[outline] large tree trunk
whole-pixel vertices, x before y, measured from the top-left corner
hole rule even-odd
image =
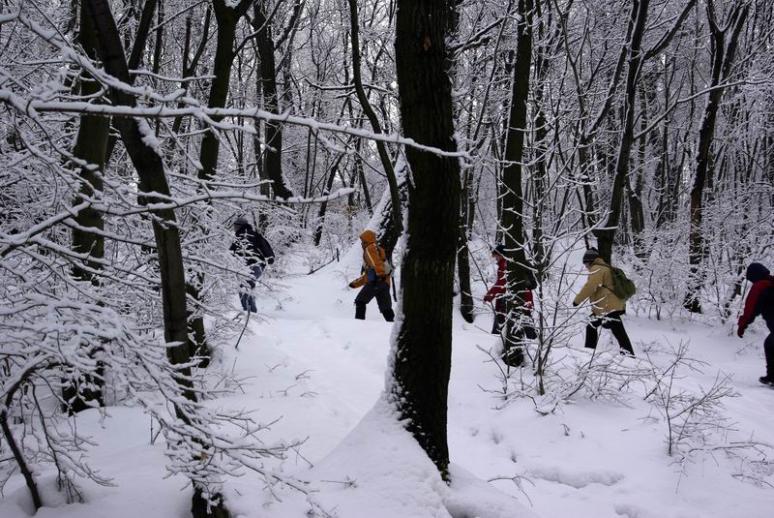
[[[469,250],[468,243],[474,215],[475,203],[472,198],[471,188],[472,184],[472,170],[469,168],[463,173],[459,225],[459,235],[457,253],[458,276],[460,295],[460,311],[464,320],[469,323],[474,322],[475,316],[474,310],[475,306],[472,295]]]
[[[263,98],[264,107],[268,112],[279,114],[279,100],[277,92],[277,77],[271,21],[266,18],[265,1],[261,0],[254,3],[254,12],[253,27],[257,32],[256,39],[259,58],[259,72],[258,86]],[[256,141],[256,155],[261,164],[262,179],[270,181],[263,193],[285,199],[294,195],[286,184],[282,170],[282,156],[283,136],[281,124],[275,121],[265,121],[265,140],[262,152],[260,143]]]
[[[168,360],[175,365],[189,363],[191,358],[188,334],[185,273],[179,232],[174,211],[170,209],[151,210],[160,276],[165,341],[172,346],[167,348]],[[156,193],[166,200],[171,194],[162,159],[156,150],[146,142],[145,136],[152,130],[145,121],[121,117],[114,121],[129,156],[138,174],[140,192],[150,194],[140,198],[141,203],[153,202]],[[106,72],[124,82],[129,82],[129,71],[117,29],[107,0],[86,0],[85,6],[97,32],[99,53]],[[204,490],[195,482],[192,509],[194,516],[224,518],[229,515],[219,494],[214,495],[214,503],[210,506],[203,496]],[[190,381],[190,367],[180,368],[181,375],[178,379],[185,397],[190,401],[196,402],[197,398]],[[110,98],[114,105],[136,106],[136,97],[114,88],[110,88]],[[178,418],[189,421],[177,404],[175,410]]]
[[[208,102],[208,107],[213,108],[225,107],[228,96],[234,57],[234,40],[239,19],[245,14],[250,4],[250,0],[242,0],[236,5],[227,5],[225,0],[213,0],[213,7],[218,26],[216,39],[217,41],[212,73],[214,77],[211,84]],[[214,177],[217,167],[220,144],[215,128],[205,132],[201,143],[199,159],[201,167],[197,177],[203,181],[209,181]],[[191,313],[190,324],[193,341],[191,353],[203,358],[201,366],[206,367],[209,362],[210,350],[206,340],[205,328],[202,316]],[[187,292],[197,303],[201,300],[200,289],[203,280],[201,276],[197,279],[191,279],[186,288]],[[223,117],[213,116],[214,121],[219,122]]]
[[[705,252],[702,231],[703,209],[703,199],[706,184],[711,180],[711,146],[714,139],[717,117],[724,90],[723,88],[716,88],[709,92],[699,133],[693,186],[690,193],[690,220],[689,243],[690,286],[684,302],[684,307],[692,312],[701,313],[699,294],[703,282],[699,271]],[[732,10],[723,30],[717,25],[713,0],[708,0],[706,7],[707,16],[711,33],[711,50],[712,70],[710,87],[717,87],[728,78],[735,56],[739,36],[745,23],[750,4],[737,4]],[[726,39],[730,30],[730,37],[726,46]]]
[[[382,130],[379,120],[369,101],[362,82],[359,34],[359,23],[357,5],[357,0],[349,0],[350,14],[350,31],[352,51],[353,78],[356,94],[364,112],[370,123],[374,133],[381,134]],[[398,182],[394,168],[385,143],[381,141],[375,141],[377,151],[388,182],[391,199],[392,215],[394,219],[393,224],[399,235],[402,231],[403,220],[400,201]]]
[[[448,385],[451,363],[453,288],[459,212],[460,168],[459,160],[407,147],[406,152],[413,182],[409,184],[408,232],[401,273],[402,315],[396,335],[396,357],[393,362],[394,378],[390,391],[401,419],[434,463],[445,480],[449,479],[449,460],[446,430]],[[455,3],[451,0],[398,0],[395,48],[402,125],[405,136],[423,144],[449,151],[456,151],[452,110],[451,83],[448,73],[451,62],[446,42],[455,17]]]
[[[91,165],[87,167],[81,167],[80,173],[81,183],[76,204],[80,202],[80,198],[93,198],[103,191],[103,178],[110,123],[110,118],[82,114],[73,152],[74,156]],[[99,232],[105,228],[102,213],[89,207],[78,212],[74,218],[78,227],[72,229],[72,247],[74,252],[87,255],[95,260],[84,261],[87,268],[73,267],[73,276],[98,286],[99,278],[94,272],[101,269],[100,259],[104,258],[104,240],[103,235],[85,230],[91,228]],[[90,408],[89,402],[95,402],[101,406],[104,404],[102,393],[103,380],[102,375],[102,364],[98,363],[96,376],[87,376],[81,383],[67,384],[63,389],[63,399],[66,411],[72,414]],[[78,41],[90,59],[97,59],[97,44],[95,28],[90,18],[85,14],[85,10],[81,9]],[[90,75],[82,74],[80,81],[80,91],[82,96],[96,96],[101,90],[100,86]]]
[[[517,27],[517,50],[513,73],[513,82],[509,122],[506,134],[503,177],[503,205],[501,226],[504,230],[505,257],[507,261],[506,291],[506,312],[508,316],[505,327],[505,347],[513,351],[511,358],[518,364],[523,360],[520,341],[517,335],[520,323],[515,316],[521,314],[524,302],[517,295],[528,286],[529,268],[525,254],[522,181],[525,140],[527,129],[527,105],[532,57],[532,34],[533,0],[519,0],[517,10],[519,21]]]
[[[622,131],[615,161],[615,173],[608,216],[604,228],[595,232],[598,242],[599,253],[606,262],[610,263],[612,254],[612,248],[622,215],[624,188],[628,181],[631,152],[634,136],[636,88],[640,72],[640,66],[642,62],[642,41],[647,19],[649,0],[633,0],[630,18],[632,26],[631,36],[628,45],[628,67],[625,88],[625,97],[623,111]]]
[[[225,106],[228,95],[234,56],[234,43],[237,25],[240,19],[245,13],[250,4],[250,0],[242,0],[235,6],[225,0],[213,0],[213,6],[218,26],[216,40],[217,41],[212,73],[214,77],[211,84],[208,102],[208,108],[220,108]],[[215,173],[219,154],[220,142],[214,129],[205,132],[201,144],[199,160],[201,165],[198,177],[203,181],[211,180]],[[213,120],[217,122],[223,119],[218,116],[212,116]]]

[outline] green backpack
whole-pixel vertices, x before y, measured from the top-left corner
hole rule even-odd
[[[622,269],[610,266],[613,283],[612,292],[619,298],[624,301],[625,301],[632,297],[636,292],[636,287],[632,280],[630,280]]]

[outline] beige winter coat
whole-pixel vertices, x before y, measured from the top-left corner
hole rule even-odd
[[[612,289],[613,285],[612,271],[609,265],[601,258],[596,258],[592,264],[587,281],[574,300],[574,305],[578,305],[589,299],[592,304],[592,311],[594,315],[605,315],[617,311],[623,311],[625,308],[625,302],[615,295]]]

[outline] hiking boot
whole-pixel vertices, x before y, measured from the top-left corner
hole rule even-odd
[[[770,376],[767,375],[759,378],[760,383],[767,385],[771,387],[774,387],[774,377]]]

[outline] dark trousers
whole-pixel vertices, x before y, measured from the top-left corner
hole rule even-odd
[[[596,349],[599,337],[598,330],[600,326],[607,329],[610,329],[617,341],[622,352],[625,352],[634,355],[632,344],[624,327],[621,317],[625,311],[615,311],[603,316],[593,316],[586,327],[586,331],[585,348]]]
[[[506,320],[506,303],[504,298],[498,298],[495,303],[495,314],[491,334],[499,335]],[[516,332],[515,335],[517,338],[521,338],[525,337],[529,339],[533,339],[537,338],[537,332],[533,326],[529,324],[522,323],[522,324]],[[528,310],[524,310],[524,315],[530,317],[532,313]],[[531,319],[526,320],[531,322]]]
[[[391,322],[394,320],[394,313],[392,307],[392,303],[390,295],[390,285],[386,282],[367,283],[360,291],[355,299],[356,312],[354,318],[364,320],[366,313],[366,306],[375,296],[380,311],[386,321]]]
[[[257,280],[262,276],[263,268],[260,264],[255,264],[250,267],[252,275],[252,278],[247,281],[250,291],[244,291],[240,292],[240,300],[243,310],[250,312],[257,312],[255,301],[252,291],[255,288]]]
[[[524,358],[524,354],[522,350],[524,346],[524,338],[533,339],[537,338],[537,333],[534,327],[528,323],[530,319],[523,321],[514,334],[514,338],[518,341],[512,344],[509,340],[504,340],[504,348],[501,356],[504,363],[509,366],[516,367],[522,365]],[[506,321],[507,312],[505,299],[501,297],[495,301],[495,316],[491,333],[497,335],[501,334],[502,328]],[[525,310],[524,315],[530,317],[530,312]]]
[[[764,349],[766,361],[766,376],[771,379],[774,379],[774,331],[768,335],[768,336],[764,341]]]
[[[495,301],[494,309],[495,307],[495,312],[491,334],[499,335],[503,325],[504,325],[506,318],[506,308],[505,299],[500,298]]]

